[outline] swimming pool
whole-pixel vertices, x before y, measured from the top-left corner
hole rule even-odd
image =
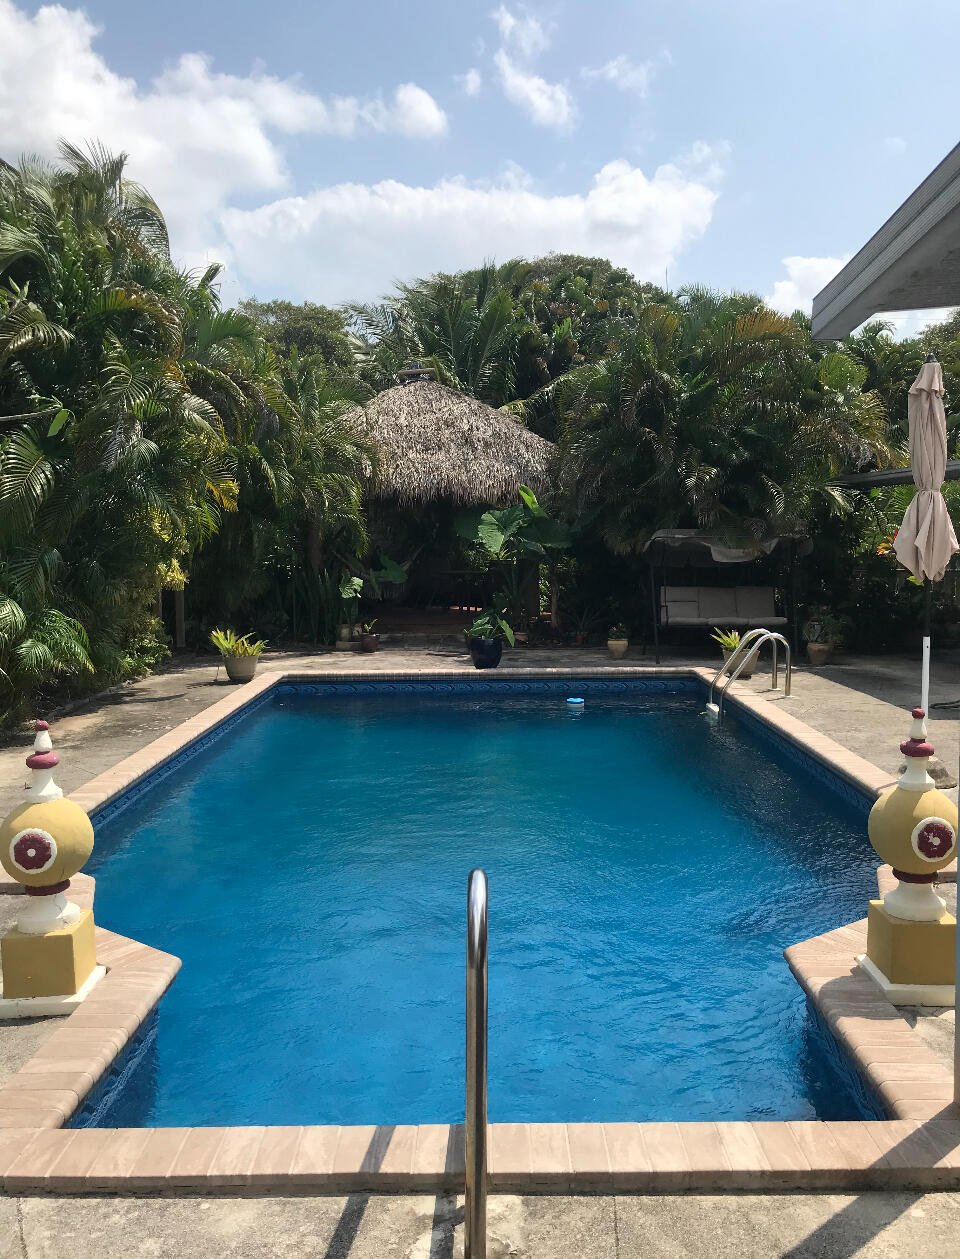
[[[490,1117],[492,1121],[854,1118],[871,1106],[810,1013],[780,954],[785,946],[860,915],[875,886],[876,859],[865,835],[865,802],[851,803],[783,756],[771,741],[734,719],[717,728],[703,720],[699,687],[677,683],[618,688],[447,687],[440,690],[280,686],[273,699],[97,826],[97,914],[101,924],[181,956],[184,968],[162,1003],[134,1072],[86,1121],[112,1125],[448,1123],[462,1118],[464,901],[468,870],[483,865],[490,880]],[[565,694],[586,694],[582,711],[570,710]]]

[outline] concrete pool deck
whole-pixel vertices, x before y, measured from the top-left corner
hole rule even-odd
[[[651,1130],[630,1155],[633,1167],[615,1167],[611,1144],[622,1147],[628,1134],[622,1128],[634,1129],[640,1125],[611,1125],[602,1132],[600,1146],[595,1148],[594,1134],[582,1131],[580,1125],[568,1125],[563,1133],[541,1133],[555,1161],[552,1176],[554,1192],[589,1187],[576,1172],[592,1173],[598,1178],[588,1185],[593,1192],[602,1193],[604,1189],[655,1189],[658,1183],[647,1174],[653,1171],[649,1136],[674,1144],[672,1183],[660,1181],[660,1187],[692,1189],[705,1183],[699,1177],[712,1168],[711,1188],[723,1185],[744,1189],[763,1186],[776,1187],[779,1173],[792,1172],[785,1183],[840,1187],[844,1184],[879,1185],[903,1183],[902,1173],[909,1170],[908,1183],[951,1186],[960,1184],[960,1130],[955,1123],[933,1124],[920,1120],[895,1124],[839,1125],[833,1133],[828,1125],[793,1125],[789,1127],[818,1129],[817,1134],[793,1132],[785,1145],[782,1132],[772,1132],[788,1125],[680,1125],[684,1132],[674,1133],[675,1125],[642,1126]],[[224,710],[233,706],[237,688],[218,687],[213,679],[213,668],[197,666],[163,675],[128,689],[140,694],[119,697],[118,709],[130,703],[126,710],[127,722],[112,722],[104,716],[115,704],[114,700],[58,721],[55,730],[64,764],[63,786],[70,789],[70,744],[73,738],[81,740],[87,758],[86,771],[74,775],[75,782],[101,770],[100,784],[90,784],[76,798],[91,805],[129,780],[130,766],[113,768],[122,754],[139,753],[147,741],[186,716],[189,726],[162,742],[171,750],[206,725],[213,713],[203,711],[209,702],[227,694]],[[879,767],[865,766],[875,790],[893,777],[897,769],[895,753],[882,765],[880,753],[886,748],[887,737],[894,750],[904,735],[904,710],[874,695],[845,686],[826,673],[797,671],[794,680],[794,695],[790,700],[751,699],[769,686],[769,680],[761,675],[737,691],[751,697],[750,707],[758,706],[783,715],[777,724],[790,725],[790,715],[808,721],[815,732],[841,739],[849,766],[864,772],[863,764],[856,766],[864,749],[875,757]],[[269,685],[269,672],[297,674],[345,674],[359,670],[383,673],[450,671],[464,668],[465,659],[462,653],[385,651],[373,657],[355,657],[342,652],[314,657],[274,657],[262,671],[262,685]],[[623,667],[595,651],[555,651],[513,653],[505,662],[512,674],[540,669],[573,669],[584,673]],[[519,1133],[493,1133],[495,1185],[504,1191],[521,1188],[532,1167],[530,1145],[520,1150],[515,1143]],[[58,1150],[54,1162],[64,1158],[63,1173],[75,1165],[70,1187],[84,1192],[96,1191],[98,1183],[96,1174],[83,1185],[81,1167],[96,1173],[95,1135],[87,1151],[87,1133],[62,1133],[55,1136],[70,1143],[74,1152],[67,1158],[67,1149]],[[370,1132],[371,1143],[386,1155],[397,1140],[396,1154],[403,1160],[402,1148],[410,1147],[412,1173],[420,1140],[409,1141],[398,1129],[384,1145],[384,1136]],[[915,702],[909,694],[910,682],[903,674],[910,662],[904,662],[891,674],[902,691],[905,708]],[[16,766],[14,783],[22,779],[22,744],[0,752],[2,766],[9,755]],[[187,1193],[195,1182],[185,1167],[180,1177],[168,1178],[166,1188]],[[30,1169],[22,1165],[17,1171],[28,1173],[26,1183],[13,1172],[6,1192],[30,1191]],[[956,723],[938,721],[932,736],[940,751],[945,745],[946,726]],[[10,1169],[26,1150],[29,1141],[14,1155],[13,1131],[5,1144],[13,1158],[6,1163]],[[830,1154],[825,1158],[821,1149],[814,1160],[805,1155],[814,1151],[805,1143],[814,1136]],[[226,1173],[245,1181],[247,1191],[256,1187],[239,1165]],[[295,1158],[294,1147],[288,1147],[286,1156],[280,1147],[271,1150],[269,1159]],[[640,659],[624,662],[652,672],[652,662]],[[312,1130],[303,1130],[295,1140],[297,1153],[302,1148],[304,1134]],[[357,1185],[353,1193],[368,1193],[373,1184]],[[825,1249],[800,1253],[836,1254],[845,1252]],[[960,668],[952,667],[957,687],[960,692]],[[336,1180],[328,1180],[327,1192],[337,1192]],[[115,1177],[119,1151],[111,1152]],[[460,1174],[458,1168],[444,1166],[443,1172]],[[98,726],[95,741],[91,741],[91,726]],[[145,1142],[142,1132],[128,1140]],[[154,762],[155,755],[141,761],[146,766]],[[445,1186],[434,1181],[429,1187],[441,1190]],[[935,664],[935,681],[940,674],[940,661]],[[830,672],[837,673],[851,665],[840,665]],[[217,1185],[208,1183],[208,1189],[216,1193]],[[258,1149],[252,1156],[258,1160],[263,1152]],[[200,1151],[190,1157],[195,1165]],[[819,1179],[821,1173],[829,1173],[829,1179]],[[1,1048],[5,1030],[0,1026]],[[243,1162],[238,1149],[233,1156]],[[51,1180],[47,1189],[57,1190]],[[669,664],[684,666],[678,659]],[[273,1130],[279,1142],[280,1130]],[[159,708],[165,716],[154,715]],[[667,1172],[659,1156],[657,1162]],[[445,1145],[449,1148],[451,1132]]]

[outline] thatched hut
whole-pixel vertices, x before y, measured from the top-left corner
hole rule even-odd
[[[381,457],[380,475],[372,495],[408,506],[445,502],[462,507],[507,505],[517,501],[519,485],[527,484],[540,496],[548,487],[552,444],[523,427],[507,413],[488,406],[433,379],[415,379],[384,390],[352,416],[378,449]]]
[[[373,548],[389,555],[408,570],[408,582],[401,588],[384,588],[383,596],[394,601],[391,609],[380,610],[385,623],[400,628],[406,614],[395,606],[398,601],[413,609],[431,609],[431,615],[484,605],[492,593],[490,575],[480,568],[456,530],[456,517],[467,510],[518,503],[520,485],[528,485],[539,497],[549,489],[553,444],[529,431],[509,415],[439,383],[431,369],[417,363],[399,373],[401,383],[383,391],[350,416],[379,452],[379,468],[369,487],[368,518]],[[424,628],[417,613],[417,628]]]

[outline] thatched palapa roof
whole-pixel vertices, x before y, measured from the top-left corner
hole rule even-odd
[[[377,496],[411,504],[443,499],[463,506],[504,505],[515,502],[520,484],[527,484],[540,496],[549,486],[548,466],[554,445],[521,426],[509,415],[432,380],[416,380],[386,389],[351,415],[365,435],[374,442],[381,452],[380,476],[375,492]]]

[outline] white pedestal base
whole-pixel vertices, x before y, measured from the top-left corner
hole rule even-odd
[[[953,1007],[955,1003],[955,985],[894,984],[866,955],[858,955],[856,959],[859,966],[879,987],[889,1002],[896,1006],[920,1006]]]
[[[106,967],[98,964],[76,994],[61,996],[47,996],[5,999],[0,996],[0,1020],[41,1017],[57,1017],[67,1016],[80,1005],[106,973]]]

